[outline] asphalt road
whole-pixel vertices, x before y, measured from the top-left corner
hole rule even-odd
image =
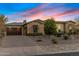
[[[60,53],[52,54],[48,54],[38,55],[34,55],[37,56],[79,56],[79,52],[67,52],[65,53]]]

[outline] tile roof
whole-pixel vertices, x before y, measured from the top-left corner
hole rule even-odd
[[[35,22],[44,23],[44,21],[39,19],[38,19],[36,20],[35,20],[28,22],[24,24],[22,23],[24,22],[15,22],[5,24],[11,26],[9,25],[13,26],[16,25],[17,26],[18,25],[19,26],[31,23],[31,22]],[[71,22],[76,23],[73,21],[56,21],[56,23],[62,23]]]
[[[11,22],[13,23],[8,23],[5,25],[14,25],[12,26],[16,25],[19,25],[20,26],[24,24],[21,22]]]

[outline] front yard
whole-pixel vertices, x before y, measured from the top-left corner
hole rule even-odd
[[[49,36],[48,38],[48,36],[42,36],[44,37],[40,36],[35,36],[37,37],[33,36],[29,36],[31,37],[27,36],[7,36],[5,40],[4,38],[2,41],[2,44],[0,48],[0,55],[34,55],[45,54],[49,54],[58,53],[72,51],[79,51],[79,39],[78,35],[74,35],[76,36],[72,36],[72,39],[64,40],[61,38],[63,37],[59,38],[58,36],[58,38],[51,36],[49,40]],[[50,39],[53,39],[53,38],[57,38],[56,39],[58,43],[56,44],[52,43],[52,41]],[[43,41],[39,41],[39,42],[36,40],[40,39]]]

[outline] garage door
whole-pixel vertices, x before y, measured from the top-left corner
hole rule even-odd
[[[8,29],[7,27],[7,35],[22,35],[21,29],[22,30],[21,28],[17,29],[18,28],[12,28]]]

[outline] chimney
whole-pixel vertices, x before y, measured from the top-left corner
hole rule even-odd
[[[26,20],[24,20],[23,23],[24,25],[26,22]]]

